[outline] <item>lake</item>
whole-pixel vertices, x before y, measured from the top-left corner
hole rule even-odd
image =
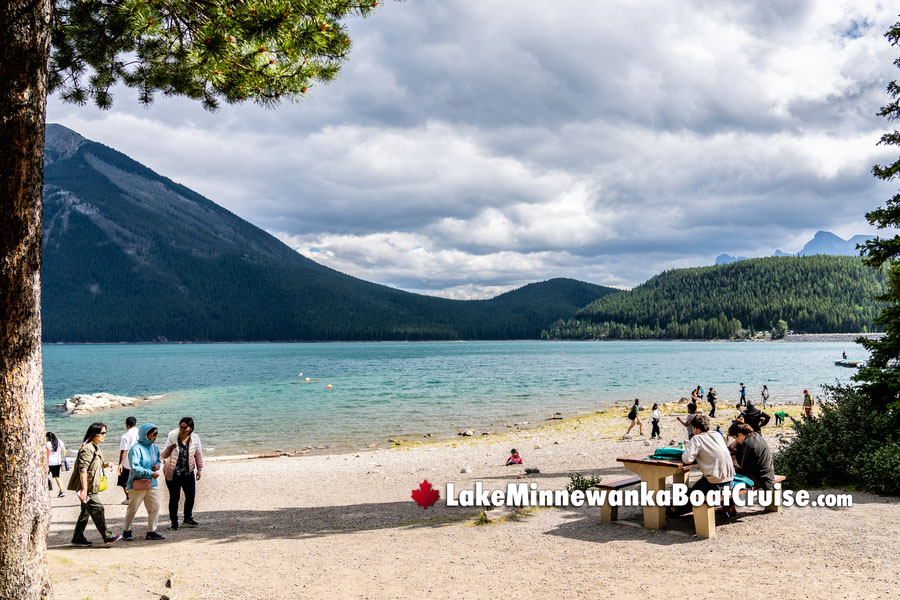
[[[848,381],[854,370],[833,365],[845,350],[851,359],[867,359],[866,351],[856,344],[840,342],[783,343],[667,341],[573,342],[531,341],[472,342],[105,345],[44,345],[43,354],[46,426],[74,448],[94,419],[107,423],[111,441],[117,441],[128,415],[157,424],[163,436],[185,416],[193,417],[207,453],[216,455],[318,446],[357,448],[391,438],[427,434],[447,437],[467,428],[501,430],[506,424],[534,422],[559,411],[565,417],[596,410],[607,404],[677,400],[698,385],[717,388],[720,404],[737,402],[740,382],[746,383],[750,400],[757,400],[762,384],[768,385],[773,402],[799,402],[804,388],[818,395],[821,385]],[[69,416],[52,407],[75,394],[99,392],[130,396],[160,396],[147,405],[80,416]]]

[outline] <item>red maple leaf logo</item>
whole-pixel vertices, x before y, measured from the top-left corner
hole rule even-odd
[[[411,498],[420,506],[422,506],[426,511],[428,507],[433,505],[439,498],[439,492],[432,488],[431,484],[426,480],[423,480],[418,489],[412,490]]]

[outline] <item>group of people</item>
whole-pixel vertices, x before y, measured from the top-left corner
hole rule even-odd
[[[771,415],[758,408],[754,402],[748,399],[745,384],[740,383],[740,399],[736,406],[739,414],[736,420],[749,425],[756,433],[771,420]],[[686,428],[686,432],[689,440],[693,437],[692,421],[696,415],[703,414],[698,411],[699,402],[705,398],[711,407],[707,416],[714,419],[716,415],[717,391],[711,387],[708,393],[704,393],[704,388],[699,385],[692,391],[690,400],[687,406],[688,415],[684,419],[676,417],[679,423]],[[629,435],[636,425],[639,429],[639,435],[643,436],[643,422],[640,417],[641,406],[639,399],[635,399],[626,417],[631,422],[624,435]],[[652,428],[650,439],[661,439],[660,425],[661,413],[658,403],[653,403],[650,415]],[[811,419],[814,401],[808,390],[803,390],[803,399],[802,404],[805,416]],[[763,385],[761,392],[762,408],[767,408],[770,397],[767,385]],[[775,415],[777,425],[781,425],[786,415],[785,411],[777,411]]]
[[[169,514],[172,530],[179,529],[178,512],[181,496],[184,495],[183,527],[194,527],[200,524],[192,518],[196,491],[196,481],[200,479],[203,466],[202,445],[194,429],[193,419],[189,417],[182,418],[178,428],[169,432],[163,451],[155,444],[160,430],[153,423],[145,423],[138,427],[136,417],[127,417],[126,430],[121,437],[116,483],[126,492],[122,503],[127,505],[123,534],[115,535],[107,526],[103,504],[99,501],[99,493],[106,488],[106,469],[112,469],[112,463],[105,462],[100,451],[100,444],[106,439],[107,427],[103,422],[92,423],[86,433],[77,455],[67,489],[76,492],[81,504],[81,511],[77,520],[71,544],[88,547],[93,544],[84,536],[88,520],[93,520],[106,545],[133,539],[132,526],[139,507],[143,505],[148,515],[147,540],[161,540],[166,538],[157,531],[160,503],[158,492],[158,481],[161,474],[169,491]],[[59,479],[60,466],[65,464],[65,447],[52,432],[47,432],[48,465],[59,489],[59,496],[64,496]]]
[[[716,490],[723,490],[734,483],[736,473],[750,479],[755,489],[768,490],[774,489],[774,467],[772,453],[759,430],[747,423],[735,420],[729,428],[728,436],[734,439],[729,445],[720,431],[711,430],[711,418],[701,413],[696,413],[689,422],[692,433],[684,447],[682,458],[684,464],[696,464],[702,475],[690,488],[691,492],[698,490],[704,493]],[[737,508],[733,506],[726,506],[716,509],[731,518],[737,514]],[[670,508],[669,512],[674,516],[687,512],[688,506]]]

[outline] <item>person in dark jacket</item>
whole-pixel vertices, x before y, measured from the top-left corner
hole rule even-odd
[[[755,489],[774,490],[774,467],[772,453],[767,443],[760,433],[754,431],[748,424],[734,423],[729,427],[728,434],[736,439],[737,443],[735,455],[736,472],[753,480]]]
[[[765,426],[770,421],[771,417],[770,415],[757,409],[753,402],[748,401],[746,407],[742,412],[740,416],[747,425],[750,425],[753,430],[758,433],[761,432],[761,428]]]

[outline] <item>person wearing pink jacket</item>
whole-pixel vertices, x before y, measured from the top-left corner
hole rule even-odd
[[[171,521],[171,529],[175,530],[179,529],[178,518],[178,509],[182,490],[185,496],[183,525],[187,527],[195,527],[199,524],[194,520],[192,515],[196,492],[196,481],[200,480],[203,466],[202,447],[199,437],[194,433],[194,422],[192,418],[186,417],[180,420],[179,428],[169,433],[166,447],[162,453],[162,457],[165,461],[163,471],[169,493],[169,513]]]

